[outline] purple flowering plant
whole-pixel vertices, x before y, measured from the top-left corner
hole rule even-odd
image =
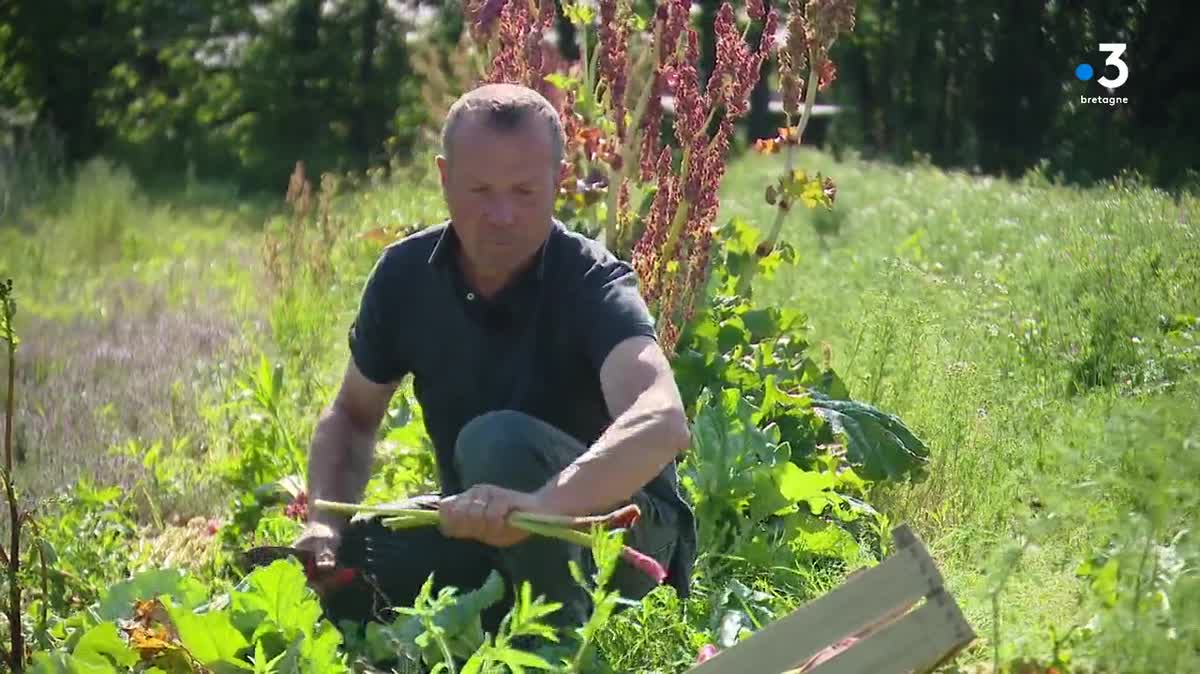
[[[714,19],[715,59],[706,81],[699,69],[699,36],[693,21],[691,0],[658,0],[651,15],[638,14],[632,0],[595,0],[590,5],[564,0],[562,9],[580,36],[582,59],[568,66],[550,40],[555,18],[554,0],[469,0],[465,8],[469,31],[482,58],[481,82],[517,82],[540,91],[559,107],[568,141],[560,192],[560,213],[585,232],[591,222],[599,225],[591,232],[638,271],[646,298],[659,319],[662,344],[670,354],[691,318],[715,266],[745,278],[724,288],[744,292],[758,267],[773,268],[789,251],[775,248],[785,214],[798,199],[808,207],[831,207],[836,190],[831,178],[792,169],[792,149],[799,143],[818,90],[827,87],[837,75],[828,51],[838,36],[854,26],[853,0],[788,0],[785,24],[780,11],[761,0],[748,0],[741,17],[731,2],[722,3]],[[737,123],[749,112],[750,95],[768,62],[775,62],[787,121],[776,138],[758,142],[755,149],[769,153],[785,147],[788,156],[786,173],[767,190],[766,199],[779,210],[765,241],[756,232],[724,232],[714,225],[719,209],[719,193]],[[739,249],[714,250],[714,241],[730,237],[755,240],[742,263],[728,267],[730,254],[743,255]],[[664,133],[667,114],[674,114],[670,130]],[[759,28],[757,39],[747,39],[753,26]],[[732,223],[726,227],[746,228],[745,223]]]

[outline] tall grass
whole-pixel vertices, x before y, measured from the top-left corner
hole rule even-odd
[[[17,471],[31,500],[61,494],[81,477],[101,485],[117,485],[138,496],[147,515],[164,511],[197,512],[209,507],[213,493],[201,472],[169,471],[149,454],[172,454],[181,460],[203,461],[210,442],[200,401],[221,362],[245,357],[248,333],[240,323],[252,320],[263,299],[253,273],[251,235],[234,203],[225,211],[180,206],[147,196],[125,168],[99,158],[75,168],[70,178],[55,183],[37,202],[26,204],[12,216],[30,227],[0,227],[0,268],[24,289],[17,328],[26,337],[16,365],[19,387],[23,392],[16,422]],[[181,481],[170,490],[159,482],[170,472]]]
[[[805,311],[855,397],[880,405],[909,422],[934,449],[932,476],[925,484],[883,491],[879,500],[894,518],[912,522],[947,566],[951,585],[966,597],[968,615],[986,637],[977,645],[982,658],[1000,637],[1002,653],[1047,656],[1049,633],[1062,634],[1079,619],[1089,593],[1075,575],[1079,564],[1102,545],[1097,523],[1121,520],[1145,494],[1168,488],[1195,495],[1200,488],[1156,485],[1127,474],[1130,453],[1177,461],[1200,403],[1194,383],[1200,373],[1200,230],[1195,223],[1198,201],[1145,188],[1132,176],[1088,191],[1055,186],[1034,173],[1014,183],[923,168],[894,169],[851,160],[831,168],[829,158],[811,153],[803,163],[839,175],[838,228],[831,233],[828,215],[795,216],[786,235],[802,253],[801,263],[756,292]],[[742,215],[759,222],[769,213],[753,185],[773,161],[757,157],[742,164],[730,178],[722,216]],[[1115,432],[1109,421],[1123,414],[1157,423],[1128,423]],[[1143,539],[1164,546],[1172,533],[1161,529]],[[1139,666],[1119,671],[1156,671],[1144,658]],[[1126,645],[1146,651],[1126,629]]]

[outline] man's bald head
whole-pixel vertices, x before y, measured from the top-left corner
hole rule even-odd
[[[543,125],[550,139],[555,168],[562,162],[565,142],[565,136],[559,114],[547,99],[533,89],[516,84],[496,83],[479,86],[461,96],[450,108],[444,123],[441,137],[442,153],[451,162],[453,147],[457,132],[467,118],[502,133],[517,130],[530,121]]]

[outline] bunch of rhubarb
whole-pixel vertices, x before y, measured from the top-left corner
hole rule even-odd
[[[636,504],[630,504],[604,515],[586,516],[561,516],[516,511],[510,514],[507,520],[509,525],[536,535],[553,538],[576,544],[589,549],[593,548],[593,539],[587,532],[597,527],[606,530],[630,530],[640,518],[640,510]],[[316,508],[344,514],[373,514],[381,517],[381,523],[394,530],[423,526],[438,526],[441,515],[435,510],[405,508],[396,506],[352,504],[318,499],[311,504]],[[625,544],[621,554],[622,559],[649,576],[660,584],[665,580],[667,573],[655,559]]]

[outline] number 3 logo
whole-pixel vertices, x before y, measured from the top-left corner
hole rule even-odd
[[[1102,43],[1098,46],[1100,50],[1109,54],[1105,61],[1105,66],[1115,66],[1118,71],[1116,79],[1111,79],[1106,76],[1096,79],[1098,83],[1107,88],[1114,89],[1123,85],[1128,78],[1129,72],[1127,64],[1121,57],[1124,53],[1126,48],[1126,43]]]

